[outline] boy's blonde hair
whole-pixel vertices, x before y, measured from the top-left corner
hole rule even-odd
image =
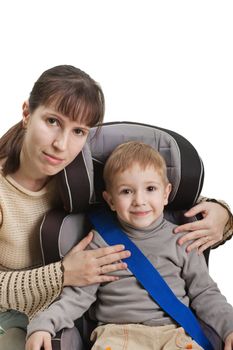
[[[141,142],[135,141],[130,141],[120,145],[116,147],[107,160],[105,164],[103,175],[105,183],[106,189],[109,190],[116,175],[132,167],[136,162],[144,170],[149,166],[153,166],[156,171],[161,177],[166,186],[169,182],[167,176],[167,170],[165,161],[158,151],[157,151],[149,145]]]

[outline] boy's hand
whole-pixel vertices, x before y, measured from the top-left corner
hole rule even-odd
[[[232,350],[233,348],[233,332],[229,334],[226,339],[225,342],[224,350]]]
[[[52,350],[51,335],[49,332],[42,331],[38,331],[34,333],[27,339],[26,343],[25,350],[39,350],[43,348],[45,350]]]

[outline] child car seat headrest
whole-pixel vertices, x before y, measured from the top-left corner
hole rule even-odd
[[[89,145],[90,144],[86,143],[82,150],[72,163],[69,164],[69,165],[56,175],[57,184],[64,207],[67,212],[72,213],[85,211],[93,201],[94,191],[94,187],[93,180],[94,178],[92,157]]]
[[[82,151],[73,162],[57,175],[61,194],[65,209],[70,212],[78,212],[86,210],[91,204],[103,202],[102,193],[104,189],[103,175],[103,168],[106,160],[111,153],[118,145],[131,140],[137,140],[150,145],[160,152],[166,161],[168,178],[172,185],[172,190],[169,199],[168,207],[176,210],[181,209],[188,209],[195,203],[202,189],[204,176],[204,169],[203,164],[196,150],[189,141],[182,136],[172,131],[154,126],[144,124],[128,122],[114,122],[112,123],[104,123],[100,129],[92,128],[87,143]]]

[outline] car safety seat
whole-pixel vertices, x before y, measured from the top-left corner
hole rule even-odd
[[[89,232],[90,228],[84,217],[83,213],[93,205],[103,204],[102,193],[104,188],[103,175],[103,168],[106,160],[117,145],[132,140],[138,140],[150,145],[160,152],[166,161],[168,178],[172,185],[172,189],[167,207],[165,211],[165,218],[177,224],[182,224],[189,220],[182,215],[195,204],[200,194],[204,178],[204,169],[202,161],[195,148],[187,139],[175,132],[150,125],[128,122],[114,122],[102,124],[101,129],[96,127],[91,129],[87,142],[83,149],[73,162],[57,175],[58,186],[64,207],[49,212],[45,217],[41,226],[41,247],[45,264],[60,260],[67,252]],[[90,321],[83,317],[76,322],[76,327],[72,329],[60,331],[53,340],[53,350],[86,350],[91,347],[86,336],[89,332]],[[216,350],[222,349],[222,342],[214,331],[208,326],[204,324],[204,328]],[[209,250],[205,250],[205,256],[208,265]]]

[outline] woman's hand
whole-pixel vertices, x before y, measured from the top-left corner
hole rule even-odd
[[[84,250],[91,241],[93,237],[93,233],[91,232],[70,251],[63,259],[64,275],[64,279],[63,286],[85,286],[91,284],[113,281],[118,279],[119,277],[107,275],[107,274],[117,270],[127,269],[127,264],[119,261],[130,256],[130,251],[124,251],[124,245],[118,245],[101,248],[94,250]]]
[[[51,337],[50,333],[43,331],[38,331],[36,332],[31,334],[31,336],[27,339],[26,343],[25,350],[39,350],[43,348],[45,350],[52,350]]]
[[[189,231],[189,232],[179,239],[178,243],[181,245],[190,240],[195,240],[187,246],[187,253],[194,249],[198,249],[199,253],[202,253],[204,250],[218,242],[223,238],[223,234],[224,228],[229,218],[228,211],[218,203],[208,202],[205,201],[198,204],[185,213],[185,217],[192,217],[198,214],[202,214],[203,219],[189,223],[184,224],[177,227],[174,232],[176,233],[180,232]]]

